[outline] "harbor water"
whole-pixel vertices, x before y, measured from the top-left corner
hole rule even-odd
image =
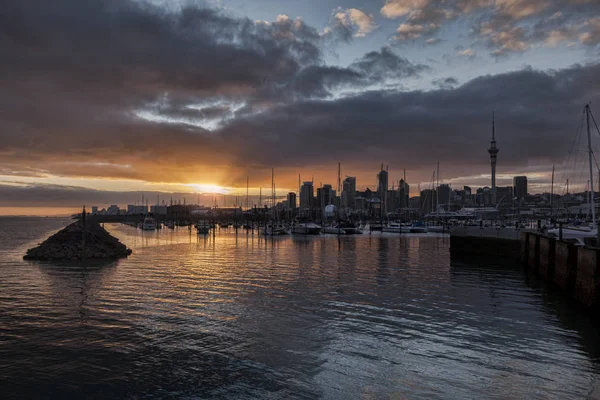
[[[111,263],[65,264],[22,261],[25,251],[69,223],[68,219],[0,217],[0,392],[3,398],[81,398],[368,399],[600,399],[600,326],[596,321],[513,262],[498,260],[452,260],[447,236],[373,233],[353,236],[291,236],[266,238],[241,230],[236,234],[232,227],[203,237],[185,228],[145,232],[125,225],[107,224],[105,228],[134,251],[130,258]]]

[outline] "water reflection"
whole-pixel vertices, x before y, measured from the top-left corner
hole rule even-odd
[[[266,238],[234,230],[199,236],[185,228],[146,233],[126,226],[106,225],[108,229],[135,251],[131,257],[110,265],[81,267],[27,263],[12,257],[1,260],[3,278],[0,282],[0,391],[24,397],[42,397],[51,392],[56,397],[102,397],[343,398],[586,398],[598,377],[598,328],[550,289],[526,279],[519,267],[490,262],[450,260],[447,237],[381,235]]]

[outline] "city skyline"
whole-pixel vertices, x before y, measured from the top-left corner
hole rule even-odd
[[[271,169],[275,167],[277,191],[283,195],[297,186],[297,176],[337,187],[337,164],[342,163],[342,176],[356,176],[356,189],[377,188],[376,176],[380,164],[389,165],[389,187],[406,173],[412,197],[431,182],[431,173],[440,162],[440,181],[454,186],[490,187],[489,153],[493,112],[498,145],[497,186],[510,186],[514,176],[527,175],[531,193],[549,191],[552,167],[556,166],[555,188],[558,192],[570,177],[572,191],[583,190],[586,184],[572,164],[573,140],[584,103],[600,100],[600,18],[600,3],[589,0],[556,1],[544,0],[441,2],[437,0],[325,1],[224,0],[218,1],[62,1],[54,2],[9,0],[2,5],[7,23],[0,26],[0,47],[9,62],[2,64],[0,123],[3,137],[0,152],[0,214],[18,212],[19,207],[58,207],[66,201],[81,204],[95,193],[120,204],[133,193],[245,193],[248,176],[252,192],[270,188]],[[598,135],[594,134],[594,149],[600,149]]]

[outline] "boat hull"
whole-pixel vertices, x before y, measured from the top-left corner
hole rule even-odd
[[[305,226],[299,225],[301,226],[292,226],[292,233],[295,234],[312,235],[316,235],[320,234],[321,230],[321,226]]]

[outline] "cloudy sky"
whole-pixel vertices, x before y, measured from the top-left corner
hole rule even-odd
[[[499,185],[508,185],[516,174],[528,174],[534,190],[547,188],[553,163],[557,165],[557,181],[586,182],[575,162],[581,158],[579,129],[584,104],[591,101],[600,121],[600,3],[596,0],[213,0],[198,1],[76,0],[4,0],[0,6],[0,206],[14,211],[15,207],[44,205],[74,207],[98,195],[100,204],[129,202],[133,193],[203,193],[244,191],[248,175],[252,193],[269,186],[273,167],[280,192],[296,188],[298,178],[336,185],[338,161],[342,163],[342,175],[357,176],[360,189],[373,184],[381,162],[389,166],[392,181],[400,178],[405,168],[415,196],[418,183],[426,187],[439,160],[441,180],[456,186],[489,184],[489,146],[492,112],[496,115]]]

